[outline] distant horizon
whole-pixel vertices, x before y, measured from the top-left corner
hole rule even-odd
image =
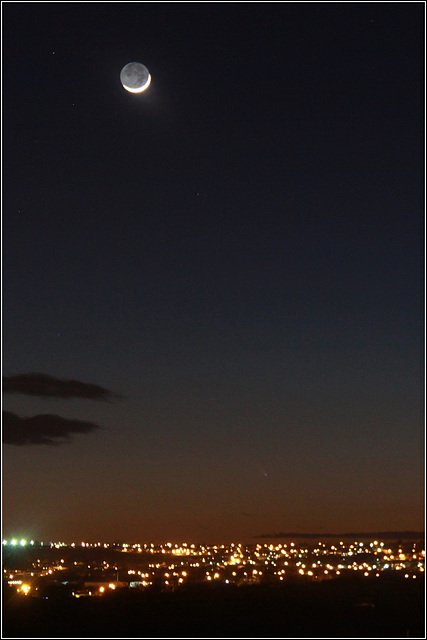
[[[245,542],[236,540],[237,543],[246,545],[255,544],[257,539],[273,540],[288,539],[311,539],[316,540],[324,538],[333,539],[369,538],[390,539],[403,539],[408,540],[425,538],[425,531],[401,530],[395,531],[352,532],[338,533],[282,532],[267,534],[261,534],[251,537],[252,542]],[[16,548],[25,547],[32,543],[37,543],[56,544],[60,542],[67,545],[75,544],[75,540],[69,541],[57,539],[49,539],[48,543],[44,540],[40,539],[30,539],[30,541],[19,536],[11,536],[8,541],[8,537],[3,537],[3,544],[10,545],[14,539]],[[200,541],[196,541],[189,538],[188,541],[180,542],[154,542],[151,538],[142,544],[155,544],[161,546],[169,545],[185,544],[189,543],[198,545],[235,544],[235,542],[226,542],[222,540],[214,542]],[[102,544],[131,544],[138,545],[142,543],[139,542],[130,542],[123,538],[110,538],[108,542],[104,537]],[[96,542],[89,538],[83,539],[79,537],[79,544],[96,544],[102,541],[99,537]]]

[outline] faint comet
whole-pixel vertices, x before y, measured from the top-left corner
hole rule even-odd
[[[264,476],[264,477],[268,477],[268,474],[265,469],[261,464],[262,463],[256,462],[256,464],[259,469]]]

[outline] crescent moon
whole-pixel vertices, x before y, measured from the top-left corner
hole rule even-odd
[[[151,82],[151,75],[149,74],[147,81],[139,88],[132,88],[125,85],[123,85],[126,90],[132,93],[138,93],[142,92],[147,89]]]
[[[147,68],[141,63],[134,62],[126,65],[123,68],[120,74],[120,79],[123,86],[126,90],[132,93],[140,93],[147,89],[151,82],[151,76]]]

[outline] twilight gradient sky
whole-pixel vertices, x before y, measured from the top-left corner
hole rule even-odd
[[[3,9],[3,406],[3,533],[47,540],[96,540],[225,542],[277,531],[424,530],[424,3],[2,3]],[[153,77],[149,90],[139,95],[127,93],[120,84],[120,69],[131,60],[144,63]]]

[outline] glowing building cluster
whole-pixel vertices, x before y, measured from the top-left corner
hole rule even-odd
[[[286,580],[325,580],[356,574],[368,578],[378,578],[386,573],[397,572],[406,579],[416,579],[423,576],[425,564],[425,549],[421,542],[392,543],[378,540],[330,543],[320,542],[308,545],[297,541],[288,543],[247,545],[236,543],[217,545],[203,545],[191,543],[139,544],[120,543],[78,542],[68,544],[61,542],[40,543],[17,538],[3,541],[3,554],[6,548],[11,551],[3,577],[5,583],[22,595],[37,595],[44,590],[40,586],[48,581],[70,586],[70,594],[76,597],[89,596],[101,596],[120,588],[146,589],[155,586],[163,590],[174,590],[188,584],[211,583],[237,585],[282,582]],[[12,564],[27,548],[36,556],[26,570]]]

